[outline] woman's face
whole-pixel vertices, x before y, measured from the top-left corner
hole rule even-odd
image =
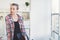
[[[17,11],[17,6],[13,5],[11,5],[10,8],[10,14],[16,14],[18,10]]]

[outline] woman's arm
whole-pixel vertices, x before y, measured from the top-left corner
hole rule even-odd
[[[11,37],[10,30],[10,26],[8,16],[6,16],[5,20],[6,24],[6,28],[7,36],[7,40],[8,40],[12,39],[9,37]]]
[[[25,39],[29,40],[29,38],[27,34],[26,35],[25,27],[23,21],[23,17],[21,17],[21,24],[22,34],[22,36],[23,34],[22,39],[26,38],[24,39],[27,40]]]
[[[20,17],[20,22],[21,32],[24,33],[25,33],[25,27],[23,21],[23,17]]]

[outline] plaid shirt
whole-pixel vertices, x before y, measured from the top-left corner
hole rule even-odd
[[[5,17],[6,25],[7,36],[7,40],[13,40],[14,32],[14,22],[10,14]],[[18,22],[20,26],[21,31],[23,36],[25,36],[25,29],[23,23],[22,17],[17,14],[18,16]]]

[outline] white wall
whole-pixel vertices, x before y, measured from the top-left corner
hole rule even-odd
[[[31,16],[30,14],[31,20],[31,39],[37,40],[38,38],[40,40],[41,37],[44,37],[50,35],[51,29],[51,0],[31,0]],[[48,38],[47,37],[47,39],[48,39]],[[45,40],[45,39],[44,38],[44,40]]]
[[[59,13],[59,0],[52,0],[52,13]]]
[[[25,11],[29,12],[30,11],[29,8],[30,10],[30,5],[27,7],[26,8],[25,2],[29,2],[30,4],[30,0],[8,0],[10,1],[6,0],[0,0],[0,12],[1,10],[4,11],[4,10],[9,11],[9,8],[11,3],[15,3],[19,4],[19,11],[22,11],[27,12]]]

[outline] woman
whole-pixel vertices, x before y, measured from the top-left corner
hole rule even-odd
[[[7,15],[5,19],[6,20],[6,24],[7,36],[7,40],[26,40],[25,37],[25,31],[23,23],[22,17],[17,14],[19,8],[18,4],[14,3],[13,2],[10,6],[10,14]]]

